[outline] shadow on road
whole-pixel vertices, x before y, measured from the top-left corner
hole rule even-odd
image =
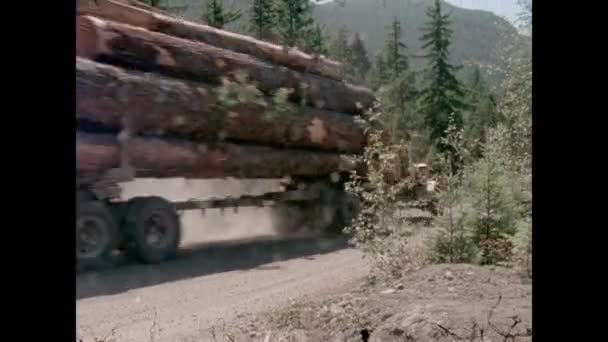
[[[283,240],[271,239],[266,238],[200,244],[184,248],[176,259],[157,265],[123,264],[114,269],[98,272],[89,272],[76,275],[76,300],[98,296],[117,294],[128,290],[212,274],[236,270],[259,269],[275,269],[279,266],[269,265],[263,266],[272,262],[305,257],[309,259],[316,254],[323,254],[332,252],[349,247],[346,238],[304,238]]]

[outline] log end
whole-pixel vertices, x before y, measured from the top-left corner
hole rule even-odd
[[[76,55],[79,56],[91,59],[95,58],[97,54],[99,41],[99,33],[97,28],[99,25],[103,25],[103,22],[92,17],[86,16],[78,16],[76,19]]]

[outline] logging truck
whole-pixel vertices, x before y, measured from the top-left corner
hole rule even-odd
[[[340,64],[320,56],[312,56],[293,48],[286,48],[249,37],[176,18],[133,0],[78,0],[76,24],[76,208],[76,261],[81,269],[108,264],[117,250],[145,263],[158,263],[174,256],[178,250],[181,232],[179,211],[236,208],[244,206],[278,206],[282,222],[276,226],[288,232],[304,224],[318,231],[338,231],[351,220],[356,210],[356,199],[344,191],[344,181],[357,166],[344,155],[361,153],[365,145],[365,133],[353,118],[373,105],[373,96],[371,90],[344,82],[341,78]],[[254,196],[175,202],[156,196],[122,200],[121,184],[139,177],[208,179],[228,177],[246,179],[284,179],[283,191]],[[224,85],[242,72],[252,79],[261,94],[255,101],[227,103]],[[289,114],[275,116],[272,96],[280,88],[288,89]]]

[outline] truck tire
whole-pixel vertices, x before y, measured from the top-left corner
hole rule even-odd
[[[127,252],[133,257],[144,263],[154,264],[162,262],[175,256],[177,252],[181,237],[181,227],[179,217],[172,203],[160,197],[138,197],[129,201],[125,218],[125,232],[127,240]]]
[[[76,264],[78,270],[86,270],[106,268],[112,266],[112,253],[117,248],[120,241],[120,236],[118,226],[113,217],[110,211],[104,203],[97,201],[82,201],[77,204],[76,229]]]

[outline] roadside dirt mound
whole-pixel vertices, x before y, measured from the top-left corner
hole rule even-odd
[[[493,269],[470,265],[432,265],[409,275],[389,287],[381,285],[364,285],[350,292],[323,300],[295,303],[285,310],[274,312],[266,317],[252,319],[238,327],[239,334],[233,337],[238,341],[376,341],[435,341],[439,342],[468,341],[531,341],[532,326],[531,321],[531,286],[510,270],[498,268]]]

